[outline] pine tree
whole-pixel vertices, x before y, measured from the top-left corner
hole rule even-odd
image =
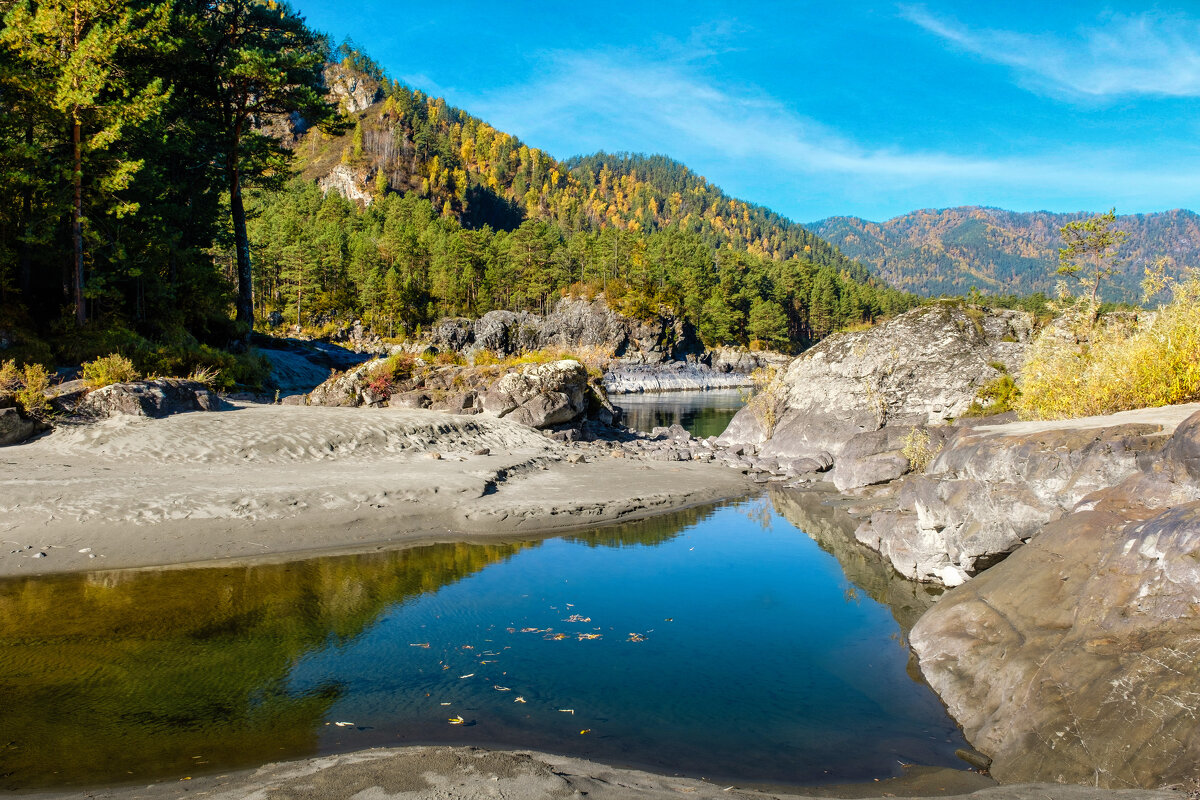
[[[136,158],[103,159],[133,128],[157,115],[171,94],[160,77],[141,85],[132,84],[118,62],[154,48],[169,24],[170,4],[153,5],[137,10],[117,0],[51,0],[47,2],[17,4],[8,12],[0,38],[0,46],[29,76],[42,76],[49,85],[49,106],[61,116],[70,133],[70,169],[72,262],[71,275],[77,325],[86,323],[84,234],[87,221],[84,208],[85,185],[105,198],[104,211],[119,216],[137,212],[137,205],[121,199],[117,194],[128,187],[144,162]]]
[[[237,270],[236,318],[243,331],[243,346],[248,342],[253,326],[252,270],[243,191],[248,186],[286,173],[286,158],[278,142],[260,129],[270,116],[298,112],[311,124],[331,120],[334,110],[322,97],[322,71],[329,48],[286,4],[270,0],[198,0],[198,17],[206,28],[203,38],[209,47],[211,103],[222,136],[223,166],[228,191]]]

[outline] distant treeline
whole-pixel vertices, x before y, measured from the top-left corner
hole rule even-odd
[[[510,231],[464,227],[455,216],[437,213],[429,199],[390,192],[364,208],[335,192],[323,193],[313,182],[297,180],[283,191],[256,194],[251,205],[250,235],[256,267],[255,291],[259,315],[278,310],[290,321],[305,324],[350,313],[362,316],[384,335],[403,335],[446,315],[476,316],[494,309],[545,311],[565,292],[605,294],[611,304],[631,316],[648,317],[664,304],[691,321],[708,344],[745,344],[755,341],[781,350],[806,345],[836,329],[910,308],[915,299],[870,281],[858,281],[845,271],[799,259],[777,260],[731,248],[713,249],[699,234],[676,228],[644,233],[606,227],[565,230],[552,220],[528,219]]]

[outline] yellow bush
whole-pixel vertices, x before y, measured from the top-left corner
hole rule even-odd
[[[1200,278],[1195,276],[1173,286],[1175,298],[1135,329],[1122,325],[1105,325],[1103,318],[1093,323],[1077,321],[1076,337],[1057,326],[1044,329],[1031,346],[1022,372],[1021,393],[1014,404],[1023,419],[1055,419],[1114,413],[1124,410],[1200,401]]]
[[[82,364],[82,378],[91,389],[97,389],[109,385],[137,380],[139,376],[131,360],[118,354],[114,353]]]
[[[17,406],[23,410],[26,415],[38,419],[44,419],[50,414],[51,406],[44,393],[49,386],[49,376],[47,371],[41,364],[27,364],[23,369],[19,380],[22,386],[16,393],[15,399]]]
[[[906,436],[901,453],[909,462],[911,471],[922,473],[933,463],[942,448],[940,443],[936,448],[931,446],[931,435],[923,429],[913,426]]]

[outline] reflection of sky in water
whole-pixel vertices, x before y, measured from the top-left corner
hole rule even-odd
[[[956,765],[952,749],[964,744],[933,694],[906,674],[909,653],[888,609],[851,591],[836,560],[758,500],[716,510],[708,519],[653,547],[588,547],[584,542],[556,539],[387,613],[374,628],[348,646],[330,648],[307,657],[292,673],[292,687],[302,690],[335,679],[348,689],[328,717],[373,729],[354,733],[327,728],[325,742],[433,741],[530,747],[713,777],[807,782],[895,775],[899,761]],[[447,723],[461,715],[463,727]]]
[[[112,574],[98,583],[79,576],[0,583],[0,726],[15,742],[0,754],[5,787],[178,775],[369,746],[440,742],[540,749],[706,777],[803,783],[896,775],[900,762],[959,766],[952,751],[964,743],[931,690],[908,677],[908,650],[889,610],[852,587],[836,561],[759,498],[522,546],[436,545],[399,552],[243,568]]]
[[[708,390],[698,391],[615,395],[610,399],[623,410],[625,424],[632,428],[648,432],[657,426],[667,426],[678,423],[699,438],[721,434],[737,411],[745,404],[737,390]]]

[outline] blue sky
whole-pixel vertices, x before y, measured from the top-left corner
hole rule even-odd
[[[337,41],[349,36],[398,80],[437,95],[559,158],[600,150],[662,153],[678,159],[731,194],[805,222],[839,214],[881,220],[913,210],[971,204],[1023,210],[1147,212],[1182,207],[1200,210],[1200,2],[1174,6],[1131,3],[802,2],[522,3],[297,0],[296,9]]]

